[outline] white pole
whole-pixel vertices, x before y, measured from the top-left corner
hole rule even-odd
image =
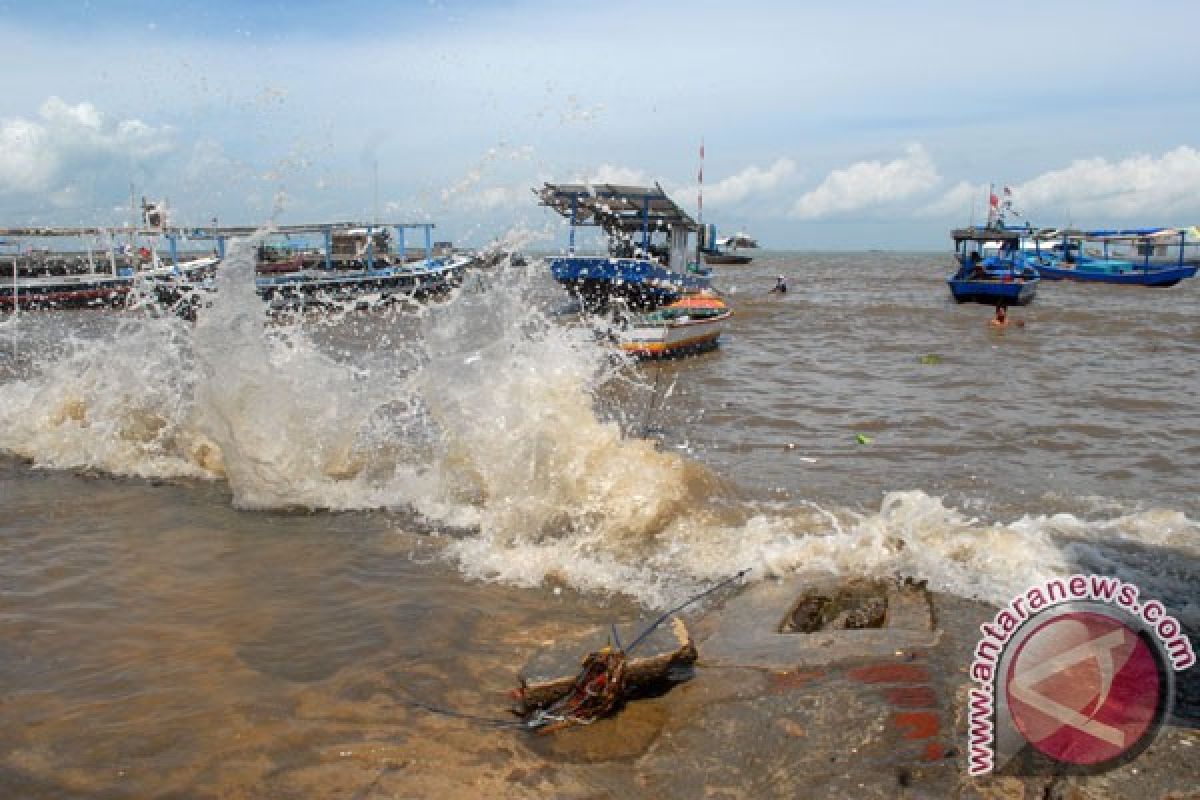
[[[13,257],[13,312],[14,316],[12,340],[12,345],[14,362],[14,366],[19,354],[18,323],[19,325],[19,294],[18,271],[18,259],[15,254]]]

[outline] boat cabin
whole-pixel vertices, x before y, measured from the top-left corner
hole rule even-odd
[[[690,257],[689,236],[698,229],[695,221],[668,196],[658,184],[652,187],[605,184],[546,184],[542,188],[534,190],[543,206],[553,209],[570,221],[569,255],[575,255],[576,226],[599,226],[609,239],[609,255],[613,257],[652,260],[674,273],[698,270]]]

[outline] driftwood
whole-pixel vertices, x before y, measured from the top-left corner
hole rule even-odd
[[[671,670],[692,665],[699,656],[690,634],[682,620],[677,617],[672,619],[672,630],[677,645],[674,649],[643,657],[629,658],[624,665],[622,691],[628,692],[666,680]],[[578,674],[571,674],[531,683],[521,677],[521,685],[512,692],[515,713],[525,716],[551,705],[566,697],[576,685]]]

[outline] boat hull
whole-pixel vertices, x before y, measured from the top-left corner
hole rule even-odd
[[[752,262],[753,257],[751,256],[732,254],[706,254],[703,255],[705,263],[712,265],[745,265]]]
[[[673,302],[685,293],[699,291],[709,288],[709,275],[705,273],[682,274],[669,271],[657,262],[646,259],[631,259],[596,257],[564,257],[550,260],[550,266],[553,278],[580,297],[585,307],[590,310],[603,309],[612,299],[620,299],[633,308],[650,309]]]
[[[84,280],[19,284],[14,291],[14,286],[0,286],[0,309],[11,310],[15,306],[22,310],[36,311],[47,310],[58,310],[107,307],[122,304],[132,287],[132,279],[108,278],[94,281]]]
[[[985,280],[950,278],[947,282],[953,297],[957,303],[972,302],[993,305],[1026,305],[1032,302],[1036,294],[1039,279],[995,280]]]
[[[663,358],[699,352],[715,348],[718,344],[721,333],[732,312],[727,312],[721,316],[699,320],[675,321],[666,324],[650,325],[634,325],[619,334],[619,346],[625,352],[640,358]]]
[[[458,258],[451,261],[416,267],[391,267],[370,272],[346,275],[306,272],[268,278],[260,277],[255,280],[257,293],[274,309],[281,310],[371,301],[383,304],[404,296],[418,299],[444,293],[461,283],[467,268],[473,263],[467,258]],[[212,284],[180,281],[163,281],[154,286],[157,302],[176,308],[184,316],[192,316],[197,308],[206,304],[214,288]]]
[[[1042,265],[1037,268],[1041,279],[1100,283],[1120,285],[1135,285],[1164,288],[1173,286],[1185,279],[1194,277],[1200,268],[1192,266],[1165,268],[1140,269],[1136,268],[1126,271],[1089,270],[1086,263],[1073,268],[1067,268],[1059,266]]]

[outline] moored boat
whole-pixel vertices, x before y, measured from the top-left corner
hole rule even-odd
[[[162,251],[162,231],[143,228],[81,228],[34,227],[0,229],[7,252],[0,256],[0,308],[36,311],[111,307],[123,304],[140,280],[197,274],[212,267],[218,260],[203,253],[180,253],[178,239],[168,233],[169,261]],[[75,243],[49,247],[43,246],[47,241]]]
[[[1060,241],[1050,249],[1050,255],[1040,260],[1037,266],[1040,276],[1045,279],[1156,287],[1169,287],[1196,275],[1200,265],[1200,241],[1190,240],[1188,229],[1152,228],[1148,229],[1085,231],[1065,231],[1057,234]]]
[[[623,351],[642,358],[668,357],[711,349],[717,346],[720,335],[726,323],[734,313],[721,298],[710,292],[687,295],[672,303],[651,312],[637,315],[628,320],[626,326],[616,334],[619,345]]]
[[[1026,305],[1034,300],[1039,282],[1039,273],[1020,246],[1021,231],[998,227],[956,229],[952,232],[959,269],[946,281],[956,303],[973,302],[994,305]],[[1000,246],[994,254],[984,255],[984,245],[995,242]]]
[[[715,265],[745,265],[751,263],[754,257],[738,251],[742,249],[753,249],[758,247],[756,240],[741,232],[727,237],[717,238],[715,226],[707,225],[702,228],[702,239],[701,254],[706,264]]]
[[[673,302],[684,294],[709,288],[711,272],[690,257],[689,236],[697,227],[692,218],[671,200],[659,186],[647,187],[600,184],[546,184],[539,190],[534,190],[543,204],[570,220],[568,255],[550,259],[552,276],[580,298],[585,308],[593,310],[606,307],[611,299],[619,298],[633,308],[650,309]],[[580,256],[575,251],[576,227],[599,226],[608,238],[608,256]]]
[[[474,260],[470,255],[455,253],[443,243],[432,243],[432,223],[321,223],[275,227],[266,235],[288,239],[288,247],[260,245],[256,253],[255,291],[275,310],[341,305],[372,306],[406,298],[416,299],[445,292],[458,285]],[[215,287],[210,275],[199,279],[163,279],[152,284],[156,299],[190,316]],[[223,255],[227,238],[255,233],[252,228],[213,228],[192,230],[192,236],[215,238]],[[413,256],[405,245],[405,230],[417,228],[424,230],[424,256]],[[315,236],[323,238],[323,245],[303,245],[304,238]],[[263,270],[264,263],[282,263],[287,268]],[[281,255],[264,261],[264,253],[277,253]]]

